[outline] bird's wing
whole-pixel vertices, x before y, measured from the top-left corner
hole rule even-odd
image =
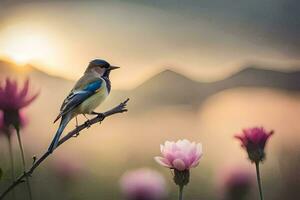
[[[78,91],[82,91],[88,85],[96,81],[103,80],[99,78],[94,76],[88,75],[84,75],[78,80],[72,90],[70,91],[68,96],[66,97],[61,106],[60,111],[61,113],[63,110],[63,109],[68,102],[71,97]]]
[[[63,115],[67,113],[72,110],[83,102],[88,98],[97,92],[101,87],[103,83],[103,81],[102,79],[98,79],[90,82],[80,89],[77,90],[73,89],[64,101],[61,107],[60,112],[60,113],[54,122],[55,122]]]

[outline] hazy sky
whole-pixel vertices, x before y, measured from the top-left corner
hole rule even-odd
[[[219,0],[200,0],[196,1],[188,0],[183,1],[175,0],[128,0],[124,1],[38,1],[21,1],[0,1],[0,56],[9,58],[19,63],[25,63],[30,62],[51,73],[75,79],[83,72],[89,60],[97,57],[105,59],[111,63],[123,67],[113,77],[116,88],[125,88],[132,87],[146,78],[160,70],[167,68],[174,69],[198,80],[214,80],[229,74],[250,63],[261,63],[267,67],[285,69],[291,69],[299,67],[300,43],[300,3],[296,0],[253,0],[249,1]]]

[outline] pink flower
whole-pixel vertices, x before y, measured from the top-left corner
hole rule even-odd
[[[21,109],[27,106],[33,101],[35,100],[38,95],[38,93],[37,93],[33,95],[29,95],[29,80],[27,79],[24,84],[22,88],[18,90],[18,85],[16,81],[13,81],[8,78],[7,78],[4,85],[0,86],[0,108],[3,112],[3,119],[6,126],[10,126],[12,125],[15,127],[20,127],[21,123],[20,112]]]
[[[254,174],[248,169],[241,167],[235,167],[233,168],[227,169],[223,171],[218,181],[218,186],[221,193],[221,196],[225,198],[223,199],[233,200],[237,199],[238,200],[244,199],[249,193],[254,184]]]
[[[66,181],[70,181],[74,180],[79,177],[83,173],[83,169],[82,165],[66,157],[59,157],[58,159],[57,157],[52,165],[52,168],[57,176],[63,180]]]
[[[38,95],[38,93],[34,95],[29,95],[29,79],[26,80],[24,85],[23,88],[18,91],[18,86],[16,81],[13,81],[8,78],[7,77],[5,86],[0,87],[0,109],[3,110],[11,109],[14,110],[19,110],[29,105]]]
[[[10,137],[11,137],[11,132],[12,134],[11,127],[7,126],[4,121],[4,115],[3,111],[0,110],[0,135],[4,134],[5,136]],[[21,112],[19,112],[19,116],[18,117],[20,120],[20,127],[22,128],[26,126],[27,125],[27,121],[28,121],[24,114]]]
[[[131,200],[161,200],[166,198],[167,194],[166,185],[165,180],[161,174],[156,171],[150,169],[144,168],[140,169],[139,169],[132,171],[126,172],[122,177],[120,181],[120,184],[122,192],[126,199]]]
[[[239,139],[241,142],[241,146],[247,151],[249,158],[252,162],[258,162],[262,161],[265,157],[265,153],[264,150],[266,143],[271,135],[275,132],[274,131],[270,131],[270,132],[265,131],[263,127],[253,127],[255,128],[244,129],[242,134],[240,135],[236,135],[235,138]]]
[[[199,164],[200,159],[202,156],[202,146],[199,142],[197,145],[194,141],[193,143],[185,139],[183,140],[179,140],[176,142],[172,142],[166,141],[164,145],[161,145],[161,149],[162,157],[155,157],[155,160],[161,165],[168,168],[172,169],[176,169],[180,171],[188,170],[195,167]]]

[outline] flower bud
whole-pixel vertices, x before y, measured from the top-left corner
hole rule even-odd
[[[245,129],[241,135],[236,135],[235,138],[239,139],[241,142],[241,146],[247,151],[249,159],[253,162],[258,163],[264,160],[265,158],[265,146],[270,136],[274,133],[273,131],[267,132],[264,128],[260,127],[255,127],[253,128]]]

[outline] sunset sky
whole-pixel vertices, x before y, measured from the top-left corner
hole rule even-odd
[[[90,60],[96,58],[101,58],[122,67],[113,77],[116,88],[131,88],[155,73],[166,68],[173,69],[197,80],[210,81],[218,79],[237,71],[242,66],[249,64],[260,64],[266,67],[287,70],[300,68],[300,36],[299,22],[300,3],[296,0],[269,0],[235,1],[229,0],[219,1],[203,0],[199,1],[159,0],[128,0],[124,1],[21,1],[0,1],[0,57],[10,60],[22,65],[30,63],[49,73],[72,79],[79,77]]]
[[[164,199],[178,199],[178,188],[172,177],[172,171],[156,163],[154,157],[161,155],[160,146],[166,142],[186,139],[203,145],[203,156],[198,167],[192,169],[189,185],[184,189],[184,200],[213,200],[228,199],[224,192],[233,190],[232,184],[223,184],[227,169],[238,171],[243,168],[251,170],[256,181],[255,165],[251,164],[247,153],[235,136],[255,127],[262,127],[267,132],[274,132],[265,148],[266,158],[259,166],[266,200],[298,199],[300,184],[299,174],[300,162],[300,122],[300,0],[0,0],[0,89],[18,93],[18,95],[2,95],[0,108],[0,125],[7,134],[11,106],[7,104],[12,96],[18,96],[18,102],[26,90],[28,98],[37,94],[37,98],[29,105],[19,110],[26,122],[21,131],[27,168],[39,164],[30,180],[34,200],[55,200],[59,199],[86,200],[121,200],[127,198],[122,196],[120,188],[120,178],[128,171],[140,168],[150,168],[162,174],[165,179],[169,196]],[[52,123],[61,110],[64,99],[70,99],[68,94],[88,94],[73,88],[76,80],[80,78],[91,60],[102,59],[122,68],[111,72],[112,91],[106,100],[92,111],[99,113],[113,113],[118,105],[128,99],[125,108],[128,112],[116,113],[91,127],[95,114],[79,115],[70,120],[60,138],[75,130],[81,130],[52,154],[47,153],[50,144],[69,112],[63,112],[62,123]],[[23,174],[18,139],[12,126],[8,141],[0,127],[0,169],[3,173],[0,182],[0,195],[13,183],[13,179]],[[98,94],[94,94],[84,102],[79,102],[81,95],[75,95],[75,103],[70,112],[76,112],[90,103],[96,106]],[[7,195],[7,199],[29,199],[26,183],[20,186]],[[259,190],[256,182],[249,182],[252,187],[246,199],[258,200]],[[47,157],[41,163],[34,159],[44,159],[44,152]],[[269,70],[260,70],[246,67],[255,67]]]

